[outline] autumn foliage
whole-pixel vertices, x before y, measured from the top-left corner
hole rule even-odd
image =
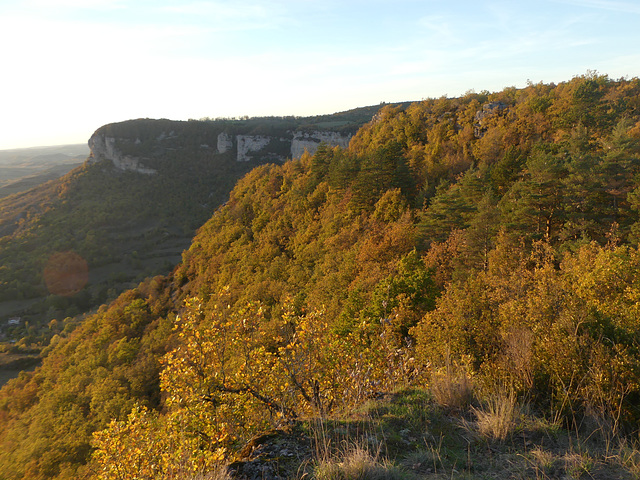
[[[640,418],[639,264],[640,80],[617,80],[592,73],[558,85],[532,84],[523,89],[427,100],[402,108],[384,107],[353,139],[349,149],[321,147],[315,155],[255,169],[238,182],[229,199],[199,231],[170,278],[149,281],[88,318],[72,333],[61,334],[41,368],[10,383],[0,395],[0,428],[4,429],[0,458],[4,478],[74,478],[78,471],[98,479],[143,478],[191,478],[229,460],[254,433],[298,419],[328,416],[403,385],[427,386],[455,366],[458,377],[488,395],[507,389],[539,411],[574,426],[587,418],[621,434],[633,433]],[[76,426],[74,457],[67,456],[71,426]],[[37,455],[63,444],[56,457],[46,461]]]

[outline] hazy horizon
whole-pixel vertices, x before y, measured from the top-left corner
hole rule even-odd
[[[1,84],[5,99],[0,126],[0,149],[84,143],[101,125],[137,118],[165,118],[184,121],[190,118],[329,114],[367,105],[462,95],[469,90],[499,91],[506,87],[524,87],[529,82],[559,83],[593,70],[614,78],[640,76],[639,30],[640,4],[631,1],[587,0],[546,0],[534,3],[499,0],[444,2],[425,0],[374,1],[212,0],[141,0],[9,0],[0,4],[0,40],[9,47],[0,52],[0,62],[6,73]]]

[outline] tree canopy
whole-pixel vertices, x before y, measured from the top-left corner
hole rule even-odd
[[[171,276],[150,279],[88,317],[72,331],[61,330],[47,348],[43,366],[14,380],[0,391],[0,470],[5,479],[77,478],[81,474],[100,479],[149,478],[169,472],[200,472],[230,457],[252,434],[289,419],[328,415],[400,386],[428,384],[430,375],[453,361],[487,389],[507,384],[536,407],[567,421],[592,413],[611,420],[622,430],[633,431],[640,419],[639,274],[640,81],[589,74],[558,85],[531,84],[523,89],[426,100],[402,108],[386,106],[355,135],[348,149],[322,147],[315,155],[254,169],[237,183],[229,198],[200,229]]]

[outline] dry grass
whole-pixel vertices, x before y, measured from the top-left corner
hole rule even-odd
[[[191,480],[232,480],[233,478],[227,467],[221,465],[214,469],[210,471],[205,474],[198,475]]]
[[[431,376],[430,390],[436,403],[441,406],[453,409],[464,409],[473,401],[473,384],[466,372],[462,369],[448,365],[444,371],[436,372]]]
[[[615,458],[620,465],[632,474],[633,474],[635,478],[640,478],[640,450],[626,441],[622,441]]]
[[[465,411],[442,407],[436,403],[433,393],[422,390],[422,395],[407,391],[371,402],[366,409],[366,422],[360,422],[364,414],[359,410],[356,417],[358,423],[337,422],[316,433],[316,458],[304,467],[296,478],[303,480],[398,479],[468,480],[477,478],[566,479],[632,480],[640,478],[640,444],[633,438],[616,438],[607,440],[586,430],[572,431],[521,404],[509,388],[494,387],[495,394]],[[415,407],[424,413],[419,419],[413,415],[410,401],[417,401]],[[445,383],[449,385],[458,383],[453,380]]]
[[[553,468],[556,462],[556,457],[553,452],[549,451],[539,446],[529,452],[530,456],[533,458],[535,467],[544,471],[547,471]]]
[[[573,453],[569,452],[563,457],[565,471],[570,478],[580,479],[584,475],[589,475],[594,466],[594,462],[590,455],[585,454]]]
[[[526,389],[532,389],[534,380],[532,363],[533,361],[533,345],[534,337],[532,332],[528,329],[523,327],[521,328],[514,327],[504,334],[506,363],[506,367],[510,370],[514,381],[521,384]]]
[[[401,480],[407,478],[405,474],[397,467],[385,461],[380,461],[377,456],[372,455],[366,448],[357,445],[350,448],[337,458],[324,459],[319,461],[314,473],[314,477],[318,480]]]
[[[477,427],[480,434],[485,437],[496,440],[505,440],[515,428],[519,414],[519,409],[515,395],[512,391],[511,393],[499,393],[491,396],[482,408],[472,408],[477,418]]]

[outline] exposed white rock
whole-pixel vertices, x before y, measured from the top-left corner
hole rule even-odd
[[[128,170],[143,174],[150,175],[156,174],[158,172],[154,169],[148,168],[141,165],[139,158],[127,155],[121,157],[117,160],[116,158],[112,159],[115,167],[121,170],[126,171]]]
[[[486,123],[488,119],[496,115],[502,115],[508,107],[507,105],[501,102],[491,102],[483,105],[481,110],[477,110],[474,120],[475,120],[473,125],[474,129],[474,134],[477,139],[482,138],[487,128]]]
[[[352,136],[330,131],[295,132],[289,131],[286,136],[273,137],[262,135],[233,135],[226,133],[220,133],[217,137],[216,152],[222,154],[237,149],[236,161],[243,162],[252,160],[271,161],[284,161],[286,153],[290,148],[291,158],[298,158],[306,151],[313,155],[322,142],[332,147],[339,146],[343,148],[347,147]],[[158,173],[155,169],[149,168],[144,165],[145,159],[131,155],[124,155],[118,145],[138,145],[142,143],[139,138],[131,139],[108,136],[102,131],[98,131],[89,140],[89,146],[91,150],[90,161],[96,161],[102,159],[110,160],[116,168],[125,171],[132,171],[149,175]],[[154,139],[159,143],[171,138],[174,131],[167,134],[163,132]],[[197,145],[202,149],[213,148],[213,145],[203,143]],[[170,147],[164,147],[165,152]]]
[[[233,137],[228,134],[223,132],[218,135],[217,140],[217,149],[219,153],[225,153],[228,151],[232,150],[233,146]]]
[[[148,175],[157,174],[156,170],[145,167],[141,164],[139,158],[128,155],[123,155],[117,147],[117,139],[114,137],[108,137],[101,133],[97,133],[90,138],[88,143],[91,150],[90,156],[95,161],[103,159],[110,160],[116,168],[125,171],[129,170]]]
[[[320,144],[323,143],[333,147],[338,146],[344,148],[348,147],[351,135],[343,135],[337,132],[321,131],[316,131],[312,132],[295,132],[291,144],[291,154],[292,158],[298,158],[304,154],[305,150],[312,155],[316,152]]]
[[[253,158],[248,154],[255,152],[257,152],[265,148],[271,142],[271,137],[258,135],[257,136],[245,135],[236,135],[237,147],[237,162],[249,161]]]

